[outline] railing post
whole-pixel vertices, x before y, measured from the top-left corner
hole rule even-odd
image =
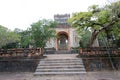
[[[83,52],[82,48],[80,48],[80,54],[84,53]]]
[[[39,53],[40,55],[42,51],[40,47],[39,49]]]
[[[43,48],[39,48],[39,53],[42,57],[43,55],[44,49]]]

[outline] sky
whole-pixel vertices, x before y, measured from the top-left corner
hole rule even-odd
[[[8,29],[15,30],[13,29],[17,28],[25,30],[33,23],[36,22],[41,19],[50,19],[54,20],[53,19],[54,14],[71,14],[76,12],[87,11],[88,7],[94,4],[100,5],[101,6],[107,3],[108,0],[0,0],[0,25],[7,27]]]

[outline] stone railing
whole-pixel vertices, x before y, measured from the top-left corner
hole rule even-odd
[[[41,55],[42,53],[42,49],[40,48],[19,48],[15,49],[0,49],[0,57],[8,57],[13,56],[11,57],[18,56],[23,56],[28,57],[37,55]]]
[[[120,56],[120,50],[116,47],[108,47],[110,48],[102,47],[90,47],[88,48],[82,49],[82,47],[79,51],[79,54],[84,57],[88,57],[86,56],[90,57],[88,56],[95,56],[93,57],[98,56],[108,56],[109,53],[111,56]]]

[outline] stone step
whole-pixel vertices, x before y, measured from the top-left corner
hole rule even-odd
[[[62,50],[60,51],[56,51],[55,54],[70,54],[72,52],[67,50]]]
[[[86,74],[86,71],[76,72],[77,71],[73,72],[36,72],[35,71],[34,76],[47,75],[73,75],[82,74]]]
[[[43,64],[45,63],[41,64],[38,64],[38,66],[58,66],[63,65],[61,66],[70,65],[83,65],[83,63],[51,63]]]
[[[74,62],[76,61],[72,62],[48,62],[42,61],[38,64],[42,65],[40,64],[69,64],[67,63],[72,64],[82,64],[83,66],[83,63],[81,62],[76,62],[78,61]]]
[[[61,62],[77,62],[82,63],[82,60],[44,60],[40,61],[40,63],[45,62],[45,63],[49,63],[56,62],[56,63]]]
[[[66,65],[64,66],[61,65],[57,66],[38,66],[37,68],[41,69],[44,68],[42,69],[48,68],[52,69],[53,68],[84,68],[84,66],[82,65]]]
[[[81,61],[82,59],[77,58],[75,59],[41,59],[41,61],[66,61],[64,60],[69,61],[77,61],[75,60]]]
[[[85,71],[85,68],[75,68],[69,69],[71,68],[63,68],[65,69],[61,68],[55,69],[57,68],[53,69],[36,69],[37,72],[70,72],[77,71],[75,72]]]
[[[45,60],[42,59],[41,61],[82,61],[82,59],[43,59]]]

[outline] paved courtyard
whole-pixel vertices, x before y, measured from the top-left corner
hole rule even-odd
[[[87,72],[87,74],[83,75],[57,75],[49,76],[51,75],[43,76],[33,76],[33,73],[31,72],[0,72],[0,80],[120,80],[120,71],[114,71],[116,72],[112,71],[101,71],[97,72]]]

